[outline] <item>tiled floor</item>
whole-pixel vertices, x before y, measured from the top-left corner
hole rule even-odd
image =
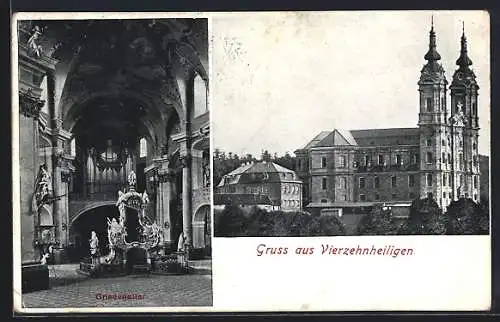
[[[212,281],[210,275],[178,275],[164,276],[160,275],[115,277],[111,278],[90,278],[76,274],[77,265],[64,265],[50,269],[52,289],[23,294],[22,298],[24,307],[29,308],[56,308],[109,307],[160,307],[183,306],[212,306]],[[100,293],[107,294],[132,294],[143,299],[115,299],[108,300],[98,299]]]

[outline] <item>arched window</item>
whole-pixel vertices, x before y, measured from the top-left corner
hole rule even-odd
[[[74,137],[70,142],[70,155],[74,157],[76,156],[76,141]]]
[[[140,141],[140,158],[143,158],[147,156],[147,142],[145,138],[141,138]]]
[[[207,96],[207,88],[205,82],[201,77],[200,75],[197,75],[194,80],[194,117],[196,117],[207,112],[208,111]]]

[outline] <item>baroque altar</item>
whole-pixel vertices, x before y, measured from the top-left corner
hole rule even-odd
[[[135,262],[128,266],[132,268],[132,271],[138,270],[150,272],[151,268],[151,255],[162,243],[162,230],[156,223],[147,216],[147,208],[149,204],[149,198],[146,192],[140,193],[135,190],[136,182],[136,175],[132,170],[128,177],[128,189],[124,191],[119,190],[116,205],[119,210],[119,219],[107,217],[107,236],[109,252],[103,256],[98,256],[94,258],[89,262],[80,264],[80,272],[87,274],[100,273],[126,273],[129,251],[133,250],[142,255],[143,261]],[[127,210],[137,216],[137,227],[132,227],[127,224]],[[127,230],[133,228],[137,229],[136,240],[129,240],[127,237],[132,233]]]

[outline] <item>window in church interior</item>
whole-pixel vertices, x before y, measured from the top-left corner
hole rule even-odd
[[[205,82],[201,77],[199,74],[195,77],[194,82],[194,117],[196,117],[205,113],[208,111],[207,96],[207,88]]]
[[[75,138],[73,138],[70,143],[70,155],[74,157],[76,156],[76,142]]]
[[[143,158],[147,156],[147,142],[145,138],[141,138],[140,141],[140,158]]]

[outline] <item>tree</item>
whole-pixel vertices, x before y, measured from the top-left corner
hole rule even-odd
[[[446,231],[446,215],[445,217],[435,200],[431,198],[426,198],[424,199],[417,199],[413,201],[410,207],[410,219],[400,227],[398,234],[415,235],[425,235],[444,234]]]
[[[263,161],[270,162],[272,158],[271,159],[271,155],[268,150],[263,150],[261,154],[261,160]]]
[[[227,204],[222,211],[214,213],[214,235],[217,237],[238,237],[243,236],[247,230],[248,220],[239,206],[231,204]]]
[[[252,208],[249,214],[248,219],[247,232],[246,230],[245,236],[253,237],[268,236],[274,236],[273,232],[274,226],[274,217],[269,214],[266,210],[259,208],[256,206]]]
[[[394,220],[392,216],[391,210],[383,207],[379,205],[373,207],[371,212],[363,216],[363,217],[358,225],[357,230],[357,235],[393,235],[398,233],[398,227]]]
[[[473,235],[489,234],[489,211],[477,204],[469,198],[461,198],[456,201],[453,201],[448,207],[446,214],[448,220],[446,230],[447,234],[454,235],[475,234]]]

